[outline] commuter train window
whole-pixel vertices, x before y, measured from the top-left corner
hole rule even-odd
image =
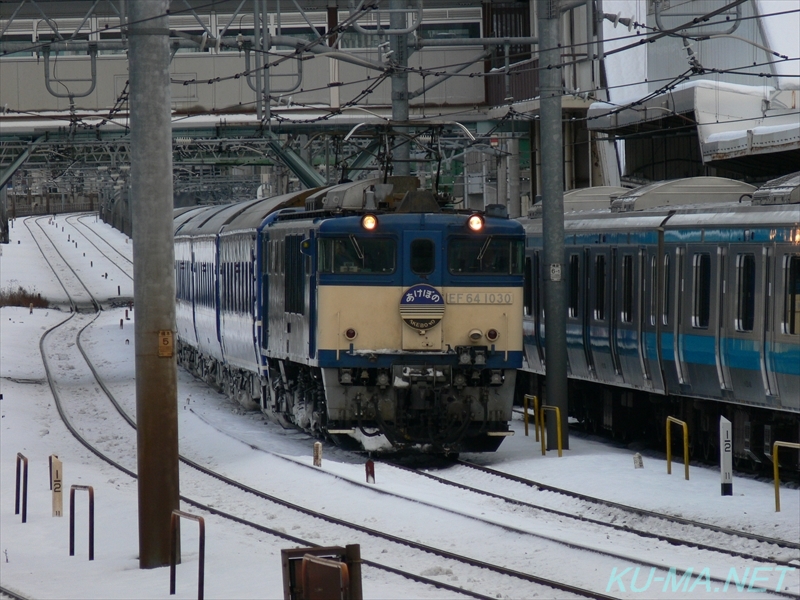
[[[533,313],[533,285],[534,287],[532,268],[532,262],[530,257],[525,259],[524,274],[524,287],[523,291],[524,311],[524,316],[531,316]]]
[[[450,273],[458,275],[487,274],[506,275],[519,275],[523,273],[524,244],[523,240],[516,240],[505,237],[489,236],[484,238],[480,237],[454,237],[450,239],[448,247],[448,268]]]
[[[410,245],[410,268],[412,272],[418,275],[426,275],[432,273],[435,269],[435,243],[429,239],[420,238],[412,241]]]
[[[573,254],[570,256],[569,267],[569,291],[568,314],[569,318],[577,318],[578,315],[580,270],[579,254]]]
[[[754,327],[755,315],[755,256],[752,254],[742,254],[737,256],[737,292],[736,329],[739,331],[752,331]]]
[[[710,254],[706,253],[694,254],[693,261],[693,291],[694,295],[693,302],[692,325],[695,328],[708,328],[709,324],[710,311],[711,267]]]
[[[785,286],[784,307],[783,332],[787,334],[796,335],[800,334],[800,254],[796,255],[787,255],[784,260],[784,276]]]
[[[628,323],[632,322],[633,297],[633,264],[632,255],[628,254],[623,256],[622,273],[622,305],[621,318],[622,322]]]
[[[663,290],[662,309],[662,325],[668,325],[669,323],[670,300],[671,286],[670,259],[669,254],[665,254],[664,257]]]
[[[600,321],[605,320],[605,294],[606,272],[606,259],[605,255],[598,255],[595,259],[595,298],[594,319]]]
[[[657,275],[656,256],[652,254],[650,264],[650,296],[649,319],[650,326],[656,326],[657,300]]]
[[[390,274],[394,272],[396,267],[396,240],[389,238],[360,237],[353,235],[340,237],[320,238],[318,244],[318,268],[321,273],[350,274]]]

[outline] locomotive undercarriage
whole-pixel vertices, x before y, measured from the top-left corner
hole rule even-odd
[[[734,465],[737,470],[772,473],[772,443],[778,440],[797,443],[800,439],[800,423],[794,414],[762,408],[728,404],[715,400],[653,394],[648,392],[609,387],[586,381],[570,380],[568,389],[570,416],[576,419],[587,432],[607,435],[620,442],[643,441],[657,450],[665,451],[667,415],[687,422],[689,437],[689,450],[692,459],[719,465],[719,420],[722,415],[732,422],[733,452]],[[787,451],[780,454],[780,467],[786,472],[800,472],[800,464],[796,452]],[[545,378],[531,375],[527,385],[531,393],[537,393],[546,402]],[[680,429],[676,427],[672,432],[673,456],[682,457],[682,441]]]
[[[463,451],[490,451],[496,449],[507,432],[507,423],[510,418],[510,406],[505,406],[500,398],[509,398],[505,390],[514,386],[515,371],[505,375],[491,372],[474,374],[468,380],[448,368],[402,366],[394,373],[387,369],[322,369],[276,360],[270,362],[269,383],[262,401],[262,409],[275,420],[285,425],[294,425],[321,437],[327,437],[342,446],[382,449],[378,439],[374,445],[364,441],[382,436],[396,449],[423,447],[448,453]],[[479,385],[467,386],[469,380]]]

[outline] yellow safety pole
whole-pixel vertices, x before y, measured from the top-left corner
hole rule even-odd
[[[546,456],[545,439],[545,430],[544,432],[545,423],[544,404],[540,408],[538,419],[537,432],[539,427],[542,429],[541,434],[541,448],[542,456]]]
[[[557,438],[558,456],[563,457],[562,428],[561,415],[559,407],[548,405],[541,405],[541,414],[540,419],[542,430],[542,436],[541,440],[542,448],[542,454],[545,455],[545,447],[544,416],[546,410],[551,410],[556,413],[557,425]]]
[[[800,444],[780,441],[775,441],[773,444],[772,454],[775,494],[775,505],[776,507],[775,512],[780,512],[780,502],[779,479],[778,448],[781,447],[800,449]]]
[[[689,481],[689,463],[688,440],[688,427],[687,423],[671,416],[668,416],[666,422],[666,442],[667,446],[666,450],[667,458],[667,470],[668,474],[671,474],[671,460],[672,456],[671,451],[671,434],[670,423],[678,424],[682,426],[684,455],[685,479]]]
[[[524,414],[525,436],[528,436],[529,432],[529,399],[533,399],[534,411],[533,415],[534,417],[535,440],[539,442],[539,430],[538,407],[538,398],[534,395],[526,395],[524,397]]]

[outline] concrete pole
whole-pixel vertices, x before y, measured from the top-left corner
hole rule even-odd
[[[129,3],[130,35],[129,61],[131,124],[131,206],[133,225],[134,298],[136,311],[135,330],[136,417],[137,425],[139,526],[139,560],[141,568],[153,568],[168,565],[170,556],[170,520],[172,511],[179,508],[177,390],[177,367],[172,348],[175,326],[175,300],[173,228],[172,153],[168,29],[169,0],[144,0]]]
[[[509,153],[508,162],[508,192],[509,196],[508,207],[510,218],[517,218],[521,216],[520,177],[519,138],[513,137],[507,141],[507,149]]]
[[[407,122],[409,118],[409,106],[408,75],[406,71],[409,51],[407,34],[390,35],[391,60],[399,68],[391,75],[392,107],[392,121]],[[393,175],[410,175],[410,148],[408,140],[404,137],[398,137],[395,142],[396,147],[393,152]],[[407,14],[403,12],[392,12],[390,16],[390,29],[405,29],[407,25]],[[407,0],[391,0],[390,9],[403,9],[407,7]],[[408,133],[408,127],[397,127],[397,132]]]
[[[564,268],[563,161],[563,144],[561,98],[562,86],[561,82],[562,70],[555,67],[561,63],[559,17],[559,0],[537,0],[539,43],[542,199],[543,208],[545,303],[546,325],[546,366],[547,404],[559,407],[563,423],[563,448],[569,448],[568,423],[566,329],[566,274]],[[555,418],[547,418],[548,448],[555,448],[558,441]]]

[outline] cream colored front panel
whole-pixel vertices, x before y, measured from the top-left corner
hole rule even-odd
[[[371,286],[336,286],[324,285],[318,287],[318,349],[347,351],[352,343],[355,350],[395,351],[404,350],[440,351],[466,345],[495,346],[496,351],[522,351],[522,288],[483,288],[449,287],[442,288],[446,305],[442,322],[423,334],[403,323],[400,317],[400,300],[406,288]],[[500,335],[494,343],[488,340],[485,333],[494,328]],[[352,327],[358,335],[352,341],[345,338],[345,332]],[[479,330],[482,336],[474,341],[469,338],[472,330]],[[465,294],[480,294],[468,298]]]
[[[445,302],[444,333],[445,343],[452,347],[467,345],[495,345],[496,351],[522,351],[522,288],[472,288],[459,286],[443,288]],[[486,333],[491,329],[495,329],[499,334],[499,338],[493,342],[487,340]],[[469,333],[476,329],[482,334],[478,340],[471,340]]]
[[[399,350],[401,342],[401,322],[399,308],[403,287],[362,286],[335,286],[323,285],[318,287],[318,349],[323,350],[347,350],[352,342],[354,349],[387,350]],[[344,334],[350,327],[358,333],[353,341],[346,339]]]

